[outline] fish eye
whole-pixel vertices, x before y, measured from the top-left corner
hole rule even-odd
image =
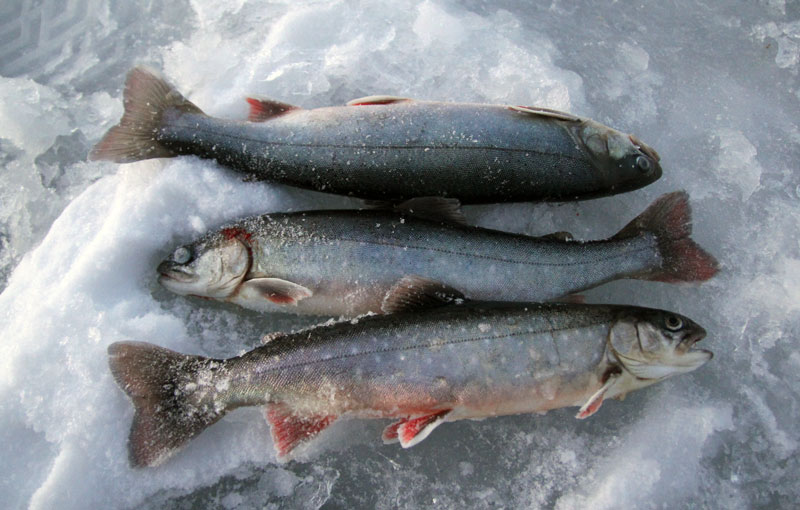
[[[643,172],[648,172],[652,167],[650,160],[646,157],[641,155],[636,158],[636,166]]]
[[[683,326],[683,322],[680,317],[673,315],[668,315],[665,320],[665,324],[666,328],[672,331],[677,331]]]
[[[192,258],[191,253],[189,249],[185,247],[179,247],[173,254],[173,259],[176,263],[181,264],[185,264],[189,262]]]

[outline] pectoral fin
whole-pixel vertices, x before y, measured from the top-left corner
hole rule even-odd
[[[617,381],[618,375],[611,375],[602,387],[588,399],[588,401],[581,407],[576,415],[576,419],[584,419],[594,414],[601,407],[604,397],[607,392],[613,385]]]
[[[267,299],[276,304],[285,304],[296,305],[301,300],[312,296],[313,292],[307,288],[298,284],[288,281],[276,278],[255,278],[241,283],[240,293],[254,294]]]
[[[382,436],[384,444],[387,444],[399,441],[403,448],[408,448],[415,445],[423,440],[439,425],[444,422],[446,416],[451,410],[445,410],[436,413],[412,418],[403,419],[388,426],[384,430]]]

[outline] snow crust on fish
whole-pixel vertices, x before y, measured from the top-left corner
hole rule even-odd
[[[441,0],[377,1],[355,8],[346,2],[193,1],[177,3],[70,0],[63,9],[24,0],[8,3],[0,29],[0,162],[0,338],[0,493],[9,508],[212,508],[292,507],[457,508],[602,508],[705,505],[710,508],[792,507],[800,498],[796,463],[800,434],[796,426],[800,264],[797,162],[800,158],[797,118],[797,15],[788,1],[713,3],[698,9],[647,0],[636,6],[619,1],[598,11],[596,2],[456,3]],[[708,328],[707,345],[718,357],[701,370],[631,396],[585,421],[573,420],[574,409],[549,414],[447,424],[410,450],[375,444],[388,421],[334,423],[294,463],[276,466],[268,427],[259,409],[240,409],[221,420],[163,467],[150,471],[130,470],[124,443],[134,411],[108,371],[106,349],[111,342],[144,339],[177,351],[227,358],[259,344],[265,320],[221,304],[187,303],[158,288],[151,271],[175,246],[240,217],[270,211],[341,207],[352,203],[289,192],[282,187],[240,182],[214,165],[190,160],[131,165],[130,169],[84,161],[92,144],[121,119],[124,73],[140,62],[160,69],[211,116],[246,119],[249,95],[277,98],[312,109],[378,93],[436,100],[551,106],[634,132],[658,148],[666,174],[657,184],[632,194],[574,205],[467,208],[468,219],[483,226],[537,235],[567,230],[580,239],[609,237],[662,193],[687,189],[695,218],[693,237],[721,260],[721,272],[709,283],[685,289],[644,282],[618,282],[587,294],[588,301],[640,304],[686,313]],[[271,330],[290,330],[298,324],[278,314],[267,318]]]

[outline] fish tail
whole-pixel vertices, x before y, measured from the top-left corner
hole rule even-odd
[[[691,209],[688,195],[684,190],[663,195],[657,199],[640,215],[623,228],[613,239],[622,239],[634,237],[646,233],[651,233],[656,236],[658,247],[662,262],[659,268],[638,274],[634,278],[665,282],[692,282],[708,280],[716,274],[719,266],[717,260],[692,240],[690,236],[692,231]]]
[[[152,158],[175,157],[175,153],[158,142],[156,135],[162,124],[163,113],[168,108],[174,108],[184,112],[203,114],[202,110],[185,98],[156,71],[139,65],[128,73],[124,91],[124,114],[118,125],[111,128],[89,154],[89,160],[108,160],[120,163],[128,163]]]
[[[157,466],[165,461],[193,438],[224,415],[227,410],[215,400],[216,389],[208,381],[219,361],[201,357],[185,355],[144,342],[119,342],[110,345],[108,349],[110,369],[117,383],[130,398],[135,408],[128,444],[130,462],[134,467]]]

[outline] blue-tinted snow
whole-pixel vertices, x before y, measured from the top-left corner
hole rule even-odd
[[[789,507],[800,498],[797,421],[800,383],[800,222],[800,107],[800,4],[778,0],[714,2],[516,1],[202,1],[8,0],[0,9],[0,283],[0,497],[12,508],[320,508],[418,508],[671,508],[684,506],[718,508]],[[707,285],[682,287],[646,282],[618,282],[588,293],[591,301],[629,303],[672,309],[691,316],[710,332],[704,343],[717,357],[702,369],[607,404],[588,421],[573,420],[574,410],[448,424],[410,451],[380,444],[381,422],[338,422],[295,463],[276,465],[266,424],[257,409],[238,410],[205,432],[166,465],[154,470],[130,470],[124,447],[133,407],[112,381],[106,365],[106,345],[121,339],[145,340],[186,352],[228,357],[256,345],[261,334],[300,325],[297,318],[257,314],[169,295],[155,283],[153,267],[173,246],[231,218],[264,211],[347,205],[347,201],[260,183],[249,183],[209,162],[189,158],[121,166],[84,160],[89,147],[120,117],[124,73],[137,62],[156,66],[208,114],[236,118],[246,116],[245,95],[259,94],[306,107],[340,104],[359,96],[385,94],[443,100],[539,105],[568,110],[635,134],[660,152],[665,176],[653,186],[626,195],[577,204],[468,207],[468,218],[483,225],[534,234],[566,229],[585,239],[611,235],[661,193],[685,188],[693,198],[696,238],[722,261],[722,272]]]

